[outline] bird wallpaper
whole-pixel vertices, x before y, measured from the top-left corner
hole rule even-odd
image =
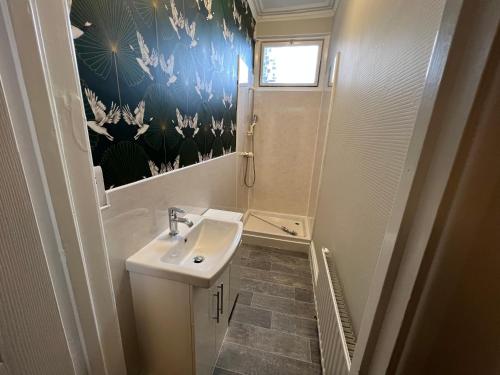
[[[227,154],[235,151],[238,61],[240,56],[251,68],[253,61],[255,23],[247,0],[73,0],[71,6],[71,22],[94,165],[102,167],[106,189],[130,183]]]

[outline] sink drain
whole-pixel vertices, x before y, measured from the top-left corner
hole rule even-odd
[[[193,259],[194,263],[202,263],[205,259],[205,257],[203,256],[195,256]]]

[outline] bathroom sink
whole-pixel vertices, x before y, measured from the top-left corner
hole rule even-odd
[[[222,273],[234,254],[242,237],[243,225],[240,221],[229,221],[214,219],[196,215],[188,214],[184,216],[195,224],[190,228],[183,224],[179,224],[179,234],[171,237],[168,229],[139,251],[127,259],[126,266],[128,271],[182,282],[201,287],[210,287]]]

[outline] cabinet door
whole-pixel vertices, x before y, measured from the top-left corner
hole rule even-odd
[[[229,303],[228,310],[229,314],[233,308],[240,289],[241,279],[241,246],[236,250],[236,254],[234,256],[229,268],[230,276],[230,284]]]
[[[216,328],[217,300],[214,294],[216,287],[208,289],[193,287],[193,321],[194,351],[196,375],[211,375],[218,353],[216,349]]]
[[[219,320],[216,326],[216,350],[218,354],[228,327],[228,322],[229,316],[231,312],[230,307],[230,297],[229,266],[220,278],[216,284],[216,288],[218,293],[220,297],[219,310]]]

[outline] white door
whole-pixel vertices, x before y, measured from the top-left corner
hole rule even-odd
[[[211,375],[216,359],[217,354],[215,347],[217,304],[216,295],[214,295],[215,288],[206,289],[204,288],[193,287],[193,315],[195,356],[195,361],[196,375]]]
[[[5,77],[0,76],[0,152],[0,239],[0,375],[31,375],[76,374],[57,303],[56,296],[45,254],[49,249],[44,249],[40,233],[17,146],[12,124],[4,94],[3,84]]]
[[[233,308],[237,297],[239,292],[241,281],[240,283],[241,275],[240,263],[241,261],[241,249],[238,247],[229,268],[230,282],[229,304],[228,308],[229,314]]]

